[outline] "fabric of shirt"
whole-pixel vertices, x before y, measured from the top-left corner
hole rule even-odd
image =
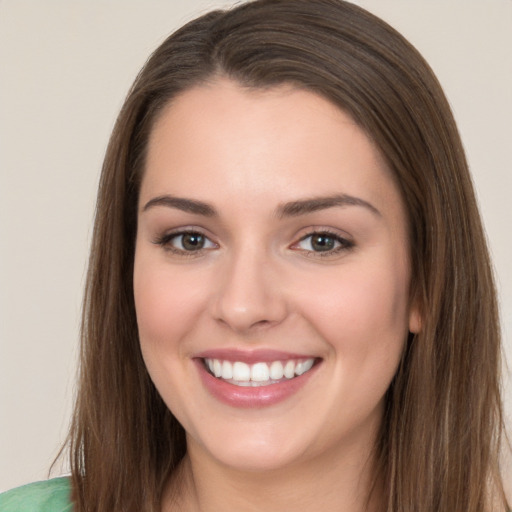
[[[22,486],[0,494],[0,512],[72,512],[73,506],[70,500],[70,480],[66,476],[45,481],[37,482]]]

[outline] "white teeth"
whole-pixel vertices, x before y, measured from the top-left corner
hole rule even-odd
[[[216,377],[229,381],[234,384],[242,386],[257,386],[277,383],[283,379],[290,379],[305,373],[313,367],[315,359],[313,358],[297,360],[287,360],[284,364],[280,361],[274,361],[270,363],[260,362],[250,365],[243,362],[232,362],[224,360],[206,358],[205,362],[211,373]]]
[[[213,362],[213,372],[216,377],[221,377],[222,375],[222,365],[220,361],[216,359]]]
[[[269,368],[266,363],[257,363],[252,366],[251,371],[251,380],[257,382],[263,382],[269,380],[269,375],[270,373]]]
[[[303,361],[298,363],[295,370],[295,374],[297,375],[301,375],[309,370],[313,366],[313,362],[315,362],[311,359],[307,359],[309,360]]]
[[[303,363],[304,367],[304,373],[308,371],[313,367],[314,363],[314,359],[309,359]]]
[[[226,379],[230,379],[233,378],[233,367],[230,361],[223,361],[222,366],[222,378]]]
[[[233,365],[233,372],[232,379],[239,381],[250,381],[251,371],[250,367],[248,364],[241,362],[234,362]]]
[[[289,379],[294,377],[295,371],[295,363],[291,360],[287,362],[284,367],[284,376]]]
[[[274,380],[278,380],[283,378],[284,374],[284,370],[283,365],[280,361],[275,361],[271,363],[270,368],[270,378]]]

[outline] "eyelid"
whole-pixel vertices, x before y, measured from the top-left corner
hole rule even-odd
[[[355,243],[350,235],[341,232],[332,228],[319,226],[315,227],[306,228],[305,233],[300,236],[297,241],[290,246],[291,249],[302,252],[305,256],[315,258],[322,258],[340,256],[341,254],[351,250],[355,247]],[[332,249],[324,251],[317,251],[300,248],[298,244],[315,235],[326,235],[335,239],[340,245]]]
[[[213,237],[207,234],[204,229],[196,226],[184,226],[167,231],[160,235],[158,235],[151,241],[156,245],[161,246],[164,250],[179,256],[188,257],[200,256],[206,251],[210,251],[220,246],[212,239]],[[214,247],[203,247],[193,251],[189,251],[175,247],[171,243],[174,239],[187,234],[195,234],[203,237]]]
[[[298,252],[301,252],[304,256],[316,258],[322,258],[339,256],[343,253],[352,250],[355,246],[353,239],[349,234],[330,227],[318,226],[303,228],[301,234],[295,237],[296,241],[291,244],[289,248]],[[182,257],[190,257],[199,256],[206,252],[220,247],[211,235],[207,233],[205,229],[197,226],[180,226],[155,237],[152,241],[155,245],[161,246],[164,250]],[[205,238],[210,245],[209,247],[202,247],[196,250],[191,250],[181,249],[173,246],[171,242],[176,238],[187,234],[196,234]],[[334,239],[337,243],[336,247],[322,251],[318,251],[301,248],[300,245],[303,241],[315,235],[325,235]]]

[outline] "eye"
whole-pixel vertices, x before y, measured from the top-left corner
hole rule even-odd
[[[350,241],[336,234],[324,231],[320,231],[311,233],[305,236],[293,247],[301,250],[313,253],[324,253],[321,255],[327,255],[336,254],[342,251],[350,249],[355,245]]]
[[[164,247],[164,248],[173,252],[182,254],[189,253],[197,253],[203,250],[217,247],[216,244],[203,234],[196,231],[184,231],[180,232],[176,232],[167,234],[155,241],[155,243]]]

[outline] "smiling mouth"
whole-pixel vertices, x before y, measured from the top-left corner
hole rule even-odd
[[[315,364],[316,358],[298,359],[291,359],[286,361],[258,362],[254,364],[248,364],[244,362],[223,360],[210,358],[203,358],[204,364],[208,372],[215,377],[231,384],[244,387],[256,387],[267,386],[280,383],[291,380],[308,372]]]

